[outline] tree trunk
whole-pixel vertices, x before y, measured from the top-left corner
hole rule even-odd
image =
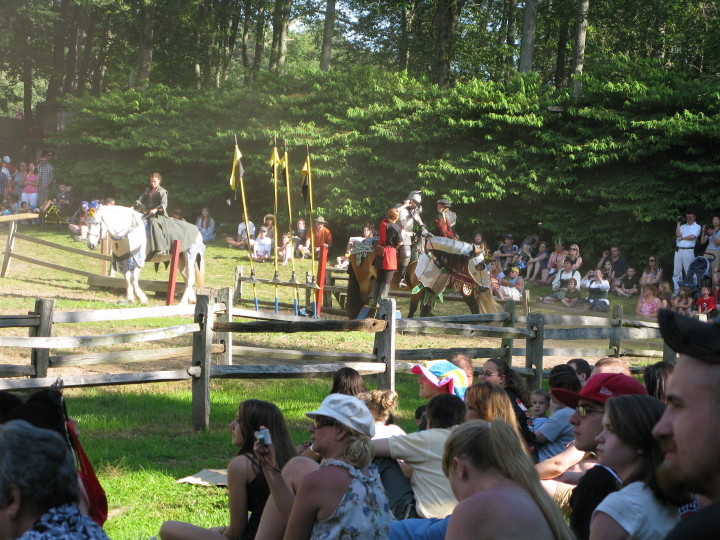
[[[252,68],[249,72],[246,72],[245,84],[248,86],[253,83],[258,72],[261,64],[265,46],[264,40],[265,36],[266,0],[260,0],[258,4],[256,15],[255,42],[255,51]]]
[[[75,94],[79,96],[85,91],[88,79],[90,66],[94,45],[95,35],[100,13],[99,8],[92,8],[89,15],[85,31],[85,38],[83,48],[83,53],[78,72],[77,86]]]
[[[68,26],[68,32],[66,38],[66,43],[67,51],[65,63],[65,76],[63,88],[65,93],[73,93],[76,87],[77,65],[78,44],[79,34],[79,24],[80,10],[79,6],[75,5],[72,10]]]
[[[97,52],[92,73],[91,93],[96,96],[101,94],[104,89],[104,79],[107,71],[106,60],[110,50],[111,44],[113,40],[113,32],[111,31],[109,22],[106,20],[102,23],[100,35],[101,37],[98,44]]]
[[[32,124],[33,114],[32,104],[33,86],[33,51],[32,24],[28,23],[26,26],[25,46],[22,76],[23,82],[23,93],[24,119],[26,130],[28,130]]]
[[[590,0],[578,0],[578,16],[575,37],[575,43],[572,74],[574,78],[573,83],[573,98],[577,100],[580,98],[582,91],[581,77],[583,72],[584,64],[585,46],[587,33],[588,19],[588,15]]]
[[[569,31],[569,24],[567,18],[563,18],[560,24],[556,56],[555,73],[555,84],[556,88],[561,89],[565,87],[566,79],[566,67],[567,59],[566,54]]]
[[[398,50],[398,63],[401,70],[407,70],[410,62],[410,37],[413,25],[415,14],[416,2],[405,2],[403,6],[400,7],[401,11],[401,32]]]
[[[223,59],[222,69],[217,82],[218,87],[221,80],[227,80],[229,73],[229,69],[235,49],[241,16],[240,3],[239,0],[230,14],[230,32],[227,38]],[[243,32],[243,48],[242,52],[243,56],[243,67],[247,68],[246,58],[247,48],[245,41],[248,37],[245,33],[246,29],[244,27]]]
[[[327,0],[322,44],[320,66],[321,71],[326,72],[329,70],[331,57],[332,43],[333,34],[336,10],[336,0]]]
[[[506,38],[505,42],[508,47],[508,53],[506,57],[506,64],[508,68],[508,77],[514,66],[514,56],[513,52],[515,45],[515,38],[517,18],[516,19],[517,9],[517,0],[507,0],[507,17],[508,23],[506,31]]]
[[[435,56],[433,69],[435,81],[441,89],[448,86],[450,78],[450,67],[453,55],[453,49],[454,31],[462,5],[462,0],[439,0],[436,18],[436,24],[437,32]]]
[[[53,52],[53,58],[51,71],[46,94],[46,101],[53,102],[59,97],[62,92],[63,76],[65,69],[65,45],[67,29],[67,24],[70,6],[69,0],[61,0],[58,17],[54,25]]]
[[[287,47],[287,32],[292,4],[292,0],[276,0],[273,16],[273,32],[269,70],[272,73],[281,73],[284,66]]]
[[[523,23],[521,39],[519,66],[519,72],[523,73],[532,71],[532,67],[534,52],[534,45],[536,30],[538,0],[525,0],[525,5],[523,17]]]
[[[144,2],[140,4],[138,26],[139,24],[139,41],[138,62],[137,85],[140,88],[147,88],[152,69],[154,42],[155,44],[155,7],[151,4],[145,4]]]

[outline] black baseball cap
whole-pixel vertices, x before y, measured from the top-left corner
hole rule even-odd
[[[714,364],[720,364],[720,325],[717,321],[709,322],[703,322],[693,317],[686,316],[670,310],[663,309],[658,313],[658,318],[661,334],[666,343],[676,352],[684,354],[701,361]]]

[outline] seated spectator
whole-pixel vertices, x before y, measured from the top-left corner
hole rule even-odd
[[[332,393],[324,399],[319,409],[305,414],[313,420],[310,427],[313,443],[312,448],[324,458],[318,469],[304,475],[300,481],[299,489],[296,494],[286,483],[277,465],[273,444],[264,445],[256,441],[254,449],[262,465],[279,517],[287,523],[288,537],[307,538],[387,538],[392,517],[386,496],[375,466],[370,463],[372,458],[372,437],[375,433],[373,418],[362,401],[355,397]],[[257,538],[268,538],[261,523]]]
[[[611,285],[615,287],[620,285],[627,272],[628,266],[627,262],[620,255],[620,248],[616,245],[612,245],[610,251],[610,258],[612,262],[614,275]]]
[[[661,308],[665,309],[669,308],[672,295],[672,289],[670,285],[667,281],[660,281],[658,285],[658,290],[657,294],[660,299],[661,303]]]
[[[370,390],[372,391],[360,393],[358,397],[364,402],[373,417],[375,424],[375,435],[372,440],[386,438],[397,435],[406,435],[404,430],[392,422],[392,414],[398,403],[398,393],[392,390]]]
[[[551,284],[555,278],[556,274],[564,268],[563,263],[568,254],[564,247],[563,242],[559,239],[555,241],[555,249],[549,256],[547,265],[542,273],[542,277],[540,281],[535,282],[535,286],[545,286]]]
[[[472,360],[468,355],[459,352],[455,352],[448,355],[447,361],[461,369],[465,372],[467,379],[467,386],[473,385],[474,375],[474,366]]]
[[[102,204],[107,205],[114,205],[116,204],[115,199],[111,197],[107,197]]]
[[[412,373],[419,376],[418,380],[419,388],[419,396],[425,399],[429,399],[439,394],[455,394],[462,400],[468,385],[468,378],[464,369],[446,360],[430,361],[424,365],[418,364],[414,365],[411,369]]]
[[[540,241],[538,245],[537,249],[527,261],[527,266],[526,279],[531,283],[541,279],[543,270],[547,267],[549,259],[549,254],[546,241]]]
[[[348,243],[346,247],[344,256],[336,257],[336,266],[340,268],[347,268],[349,265],[349,261],[350,253],[355,245],[360,242],[366,238],[370,238],[374,236],[373,230],[371,224],[366,224],[363,228],[362,232],[362,236],[358,236],[350,237]]]
[[[532,391],[530,395],[531,401],[531,407],[533,419],[533,425],[536,430],[548,420],[547,415],[550,405],[550,397],[549,392],[541,388],[539,388]]]
[[[611,260],[606,261],[601,269],[605,278],[611,283],[615,280],[615,275],[613,267]]]
[[[629,368],[625,362],[617,358],[604,357],[606,358],[599,359],[595,364],[592,371],[591,377],[601,373],[623,374],[629,377],[632,375]]]
[[[657,285],[662,281],[663,273],[662,269],[659,266],[657,256],[651,255],[648,259],[648,263],[640,279],[640,285],[648,284]]]
[[[637,317],[649,318],[656,319],[660,308],[661,301],[657,296],[657,292],[655,286],[651,285],[646,285],[642,287],[642,293],[637,302],[635,313]]]
[[[63,182],[58,184],[59,190],[55,197],[47,200],[38,211],[42,214],[44,214],[54,205],[60,213],[64,215],[69,215],[71,211],[70,209],[71,199],[71,186]]]
[[[528,262],[536,250],[539,239],[539,235],[530,235],[529,237],[525,238],[521,244],[519,252],[512,260],[510,264],[517,267],[522,271],[526,269]]]
[[[490,252],[488,247],[481,232],[480,231],[476,231],[473,238],[473,244],[477,249],[478,253],[481,253],[486,261],[490,259]]]
[[[513,236],[510,234],[506,234],[504,238],[503,242],[493,254],[493,258],[499,261],[504,272],[508,272],[512,262],[519,253],[519,249],[517,245],[513,244]]]
[[[455,429],[447,442],[442,460],[442,467],[450,482],[459,502],[452,514],[445,538],[450,539],[503,538],[527,538],[553,540],[570,540],[574,538],[559,509],[543,490],[531,460],[526,455],[512,428],[501,419],[491,422],[471,422]]]
[[[263,225],[267,230],[267,237],[274,241],[274,225],[275,219],[273,214],[266,214],[263,219]]]
[[[304,245],[306,238],[307,231],[304,219],[298,219],[295,227],[293,231],[293,244],[295,251],[294,256],[298,258],[303,258],[303,253],[300,248]]]
[[[91,540],[109,539],[100,526],[89,517],[81,513],[79,507],[79,489],[75,461],[66,441],[57,432],[36,427],[22,420],[14,420],[0,426],[0,492],[2,512],[0,523],[0,538],[44,539],[67,538],[79,538]]]
[[[478,382],[490,382],[503,388],[512,402],[515,413],[517,424],[530,453],[535,454],[534,428],[531,415],[528,410],[530,403],[529,392],[524,380],[502,358],[493,358],[487,360],[478,376]]]
[[[677,498],[671,498],[659,488],[656,478],[656,471],[663,459],[664,452],[660,449],[660,444],[652,435],[653,426],[659,421],[665,408],[662,402],[651,396],[635,395],[625,395],[608,399],[602,421],[602,430],[596,438],[598,459],[600,464],[614,471],[621,480],[621,489],[608,495],[597,507],[593,513],[590,525],[590,538],[616,539],[637,538],[663,538],[679,520],[678,506],[682,501]]]
[[[567,364],[575,371],[578,378],[582,387],[584,387],[592,373],[592,368],[586,360],[582,358],[575,358],[568,361]]]
[[[577,282],[575,278],[571,278],[568,282],[568,286],[564,298],[560,301],[566,307],[573,308],[577,306],[582,299],[582,294],[577,287]]]
[[[89,203],[86,201],[82,201],[74,215],[72,216],[68,225],[69,230],[76,241],[82,241],[87,240],[88,227],[86,221],[87,213],[90,207]]]
[[[581,301],[589,304],[591,311],[608,312],[610,305],[607,297],[610,286],[609,282],[605,280],[601,270],[590,271],[587,273],[585,277],[581,282],[581,287],[588,290],[588,297]]]
[[[495,259],[490,262],[490,270],[489,274],[490,280],[490,288],[492,293],[496,298],[500,300],[504,300],[505,296],[500,286],[500,280],[504,278],[505,275],[502,270],[501,263]]]
[[[679,295],[670,299],[670,309],[688,315],[692,312],[694,304],[693,298],[689,287],[685,285],[680,287]]]
[[[282,237],[280,246],[278,246],[278,259],[283,265],[287,265],[289,261],[292,257],[293,247],[292,248],[291,238],[289,233],[284,233]]]
[[[333,375],[333,382],[331,387],[330,394],[342,394],[357,397],[362,393],[366,392],[366,389],[364,380],[358,371],[349,367],[344,367],[335,371]]]
[[[378,439],[373,441],[376,456],[402,460],[414,469],[410,481],[415,497],[415,509],[417,516],[425,518],[433,517],[443,518],[450,514],[457,503],[447,478],[443,475],[441,463],[444,446],[454,427],[462,423],[465,418],[465,405],[460,398],[452,394],[442,394],[434,397],[430,400],[427,407],[428,429],[402,436],[394,436],[387,439]],[[406,517],[416,517],[410,512],[404,512]]]
[[[667,397],[666,393],[669,382],[674,372],[674,364],[663,361],[646,366],[643,372],[643,378],[644,384],[649,394],[667,404]]]
[[[426,426],[426,411],[428,405],[424,404],[417,407],[414,414],[415,418],[415,423],[418,427],[421,431],[420,426],[424,421]]]
[[[466,421],[481,420],[488,422],[498,420],[502,420],[508,423],[516,433],[518,440],[524,443],[524,439],[517,422],[514,408],[507,392],[499,386],[490,382],[479,382],[469,387],[465,397],[466,415]]]
[[[228,236],[224,238],[229,247],[232,247],[240,249],[246,249],[250,250],[255,236],[255,226],[248,216],[247,231],[246,229],[246,223],[243,221],[238,225],[237,236],[235,240]],[[246,233],[249,229],[249,235]]]
[[[216,224],[214,219],[211,215],[209,208],[206,206],[201,209],[200,215],[196,221],[196,225],[202,236],[204,242],[209,242],[215,239],[215,230]]]
[[[538,447],[538,455],[539,461],[549,459],[564,451],[574,439],[573,432],[573,426],[569,423],[569,419],[575,412],[572,408],[563,406],[557,399],[551,396],[551,416],[539,427],[535,425],[535,440]],[[563,364],[558,364],[551,369],[549,380],[550,389],[561,389],[573,392],[579,392],[581,387],[578,377],[570,366]]]
[[[580,250],[578,244],[571,244],[567,258],[571,259],[573,270],[577,270],[579,273],[583,263],[583,260],[580,254]]]
[[[700,290],[700,296],[695,300],[697,314],[706,315],[708,318],[716,316],[716,310],[715,299],[710,294],[710,288],[707,286],[702,286]]]
[[[634,267],[628,267],[626,275],[621,281],[621,285],[612,289],[620,296],[628,298],[639,293],[639,280]]]
[[[567,293],[570,279],[574,279],[576,284],[580,282],[581,278],[579,272],[573,269],[571,260],[565,258],[562,263],[563,269],[561,272],[556,273],[552,283],[552,287],[553,293],[545,297],[540,299],[542,302],[551,303],[564,299]]]
[[[179,221],[187,222],[183,216],[181,208],[174,208],[172,212],[171,217]]]
[[[519,274],[520,271],[518,267],[514,266],[509,268],[509,275],[506,277],[500,280],[500,288],[503,294],[503,296],[509,299],[517,301],[521,299],[524,291],[524,280]]]
[[[609,250],[604,250],[601,258],[598,262],[596,266],[596,269],[605,270],[605,264],[608,262],[612,263]]]
[[[272,240],[267,236],[268,232],[267,227],[261,227],[259,231],[258,235],[253,244],[251,257],[253,261],[260,262],[268,261],[271,259],[272,249]]]
[[[263,401],[251,399],[240,403],[236,416],[229,426],[232,436],[232,444],[239,448],[239,454],[231,460],[227,468],[228,487],[229,525],[208,529],[204,529],[191,524],[174,521],[166,521],[161,527],[159,535],[162,540],[180,540],[241,538],[251,540],[255,538],[263,511],[268,498],[268,486],[257,458],[253,452],[255,433],[265,425],[272,435],[272,441],[278,468],[282,469],[289,460],[296,455],[289,432],[282,414],[275,404]]]
[[[314,220],[314,229],[312,233],[312,242],[309,234],[307,233],[304,248],[302,248],[303,256],[310,256],[311,252],[311,246],[314,244],[315,254],[318,255],[323,244],[329,251],[332,246],[332,235],[330,230],[326,227],[327,223],[323,216],[317,216]]]

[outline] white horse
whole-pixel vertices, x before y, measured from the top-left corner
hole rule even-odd
[[[107,234],[110,238],[113,264],[117,271],[125,276],[127,287],[126,297],[128,302],[134,302],[136,297],[140,303],[147,303],[147,297],[139,285],[139,274],[146,261],[147,236],[143,215],[131,208],[113,205],[104,205],[89,212],[86,221],[88,228],[88,248],[95,250],[100,240]],[[204,246],[200,232],[198,230],[197,238],[190,248],[182,252],[178,267],[186,285],[180,304],[194,303],[196,299],[195,285],[203,287],[204,277]],[[192,265],[194,272],[188,271]]]

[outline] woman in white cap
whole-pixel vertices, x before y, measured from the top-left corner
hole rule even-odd
[[[276,464],[275,453],[272,444],[255,443],[255,451],[260,461],[274,500],[280,512],[287,520],[284,539],[356,538],[371,539],[385,539],[389,537],[389,526],[392,518],[385,493],[375,466],[370,464],[373,456],[371,437],[375,434],[374,421],[364,402],[355,397],[331,393],[323,401],[319,409],[305,414],[314,421],[310,428],[312,449],[323,457],[323,462],[318,470],[308,474],[303,478],[296,496],[287,486]]]

